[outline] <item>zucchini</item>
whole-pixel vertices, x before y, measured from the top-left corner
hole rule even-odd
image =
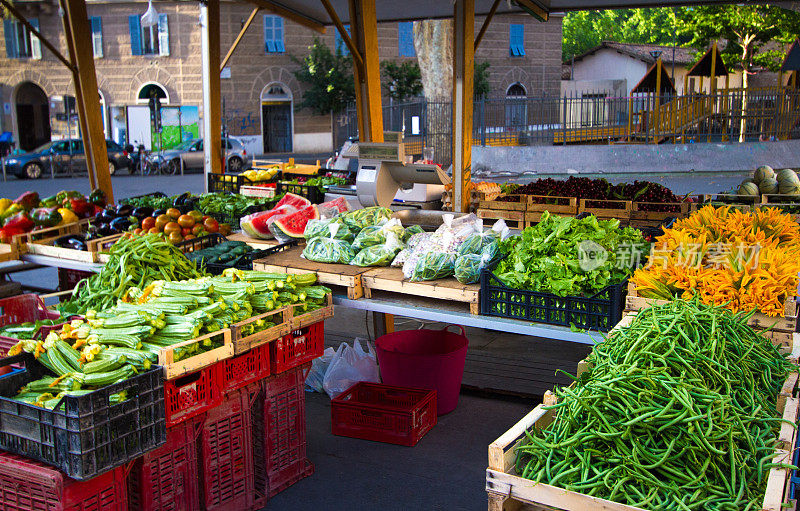
[[[118,355],[116,356],[103,358],[95,361],[84,364],[81,371],[85,374],[109,372],[114,370],[125,364],[128,358],[124,355]]]

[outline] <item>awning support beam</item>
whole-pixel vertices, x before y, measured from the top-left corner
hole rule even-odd
[[[480,43],[492,20],[501,0],[495,0],[488,14],[485,19],[477,36],[474,43],[474,51],[477,51]]]
[[[55,46],[46,39],[8,0],[0,0],[0,4],[22,23],[25,27],[39,39],[45,47],[71,71],[75,72],[75,67],[72,62],[62,55]]]
[[[203,123],[205,185],[207,190],[209,173],[222,174],[221,133],[221,102],[220,79],[220,11],[219,0],[210,0],[200,4],[201,45],[202,53]]]
[[[322,3],[332,21],[350,52],[355,62],[357,68],[363,75],[364,69],[364,60],[350,36],[347,32],[337,13],[328,0],[321,0]]]
[[[304,15],[293,9],[273,0],[247,0],[248,2],[261,8],[283,17],[317,32],[322,34],[326,34],[326,28],[323,22]]]
[[[220,73],[224,69],[244,36],[246,32],[254,20],[257,14],[261,10],[259,7],[255,7],[242,27],[239,33],[226,54],[222,61],[220,65]]]
[[[357,50],[363,57],[363,71],[354,66],[356,103],[358,118],[359,140],[365,142],[383,142],[383,123],[381,99],[381,88],[377,28],[377,15],[375,5],[376,0],[349,0],[349,5],[352,37]]]
[[[454,8],[453,53],[453,100],[452,155],[454,196],[453,203],[454,211],[468,212],[470,201],[468,184],[471,180],[471,157],[473,122],[474,70],[474,0],[456,0]]]

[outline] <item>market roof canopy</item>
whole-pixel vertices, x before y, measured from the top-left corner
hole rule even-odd
[[[782,65],[781,70],[782,72],[791,71],[796,71],[800,70],[800,42],[796,41],[792,45],[789,50]]]
[[[660,94],[666,94],[675,93],[676,90],[662,61],[660,59],[649,68],[645,75],[630,92],[635,93],[655,92],[657,88],[658,74],[658,65],[661,69],[661,81]]]
[[[718,51],[715,51],[713,45],[700,60],[691,68],[687,74],[689,76],[711,77],[713,67],[715,76],[725,76],[729,74],[727,69]],[[714,64],[715,57],[717,62]]]

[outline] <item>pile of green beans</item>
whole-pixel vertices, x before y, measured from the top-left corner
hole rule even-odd
[[[748,316],[693,301],[678,300],[640,312],[630,326],[613,332],[587,357],[592,369],[582,374],[572,386],[556,390],[555,420],[546,429],[529,431],[517,452],[516,471],[525,478],[648,510],[760,510],[773,455],[781,419],[776,409],[777,395],[792,366],[772,343],[747,325]]]
[[[102,310],[114,306],[127,290],[133,286],[143,289],[155,280],[185,280],[199,277],[203,275],[197,268],[194,262],[189,261],[179,249],[156,234],[149,234],[126,239],[121,239],[111,247],[108,260],[99,273],[80,281],[74,291],[71,300],[63,309],[80,315],[91,309]]]

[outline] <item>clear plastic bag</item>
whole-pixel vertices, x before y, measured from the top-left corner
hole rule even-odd
[[[311,368],[305,380],[306,390],[322,393],[324,392],[323,384],[325,374],[336,352],[334,349],[329,347],[325,349],[323,355],[313,360]]]
[[[393,233],[398,241],[402,240],[405,231],[399,219],[392,219],[382,225],[377,225],[364,227],[356,236],[353,242],[353,249],[357,252],[367,247],[384,244],[387,240],[388,233]]]
[[[309,240],[318,237],[332,237],[331,234],[330,226],[335,224],[339,227],[334,238],[351,242],[355,237],[351,230],[343,222],[341,216],[338,215],[331,218],[315,219],[309,220],[304,231],[304,239]]]
[[[404,266],[404,264],[415,252],[419,246],[428,244],[429,240],[434,236],[434,233],[422,232],[411,236],[406,245],[395,258],[392,263],[392,266],[399,267]]]
[[[461,255],[456,259],[454,267],[454,274],[456,279],[463,284],[472,284],[477,283],[480,279],[481,270],[486,267],[492,264],[494,257],[499,253],[496,241],[489,245],[479,254],[467,254]]]
[[[370,343],[367,341],[367,352],[362,348],[360,339],[355,339],[352,347],[343,342],[336,351],[324,376],[323,387],[330,397],[334,398],[349,388],[354,384],[361,381],[379,383],[379,370],[376,355]]]
[[[454,270],[456,254],[448,252],[427,252],[417,261],[410,277],[410,281],[419,281],[434,280],[451,276],[454,274]]]
[[[405,229],[404,235],[402,241],[407,242],[416,234],[420,234],[425,232],[421,226],[417,225],[411,225]]]
[[[370,266],[388,266],[400,251],[403,245],[398,239],[394,232],[389,232],[386,238],[386,242],[382,244],[370,246],[359,251],[355,256],[350,263],[352,265],[365,267]]]
[[[347,241],[336,238],[339,226],[338,224],[333,224],[328,227],[332,235],[326,238],[322,237],[314,238],[308,241],[301,256],[307,260],[326,263],[332,263],[349,264],[355,255],[351,245]]]
[[[344,223],[355,232],[358,232],[365,227],[372,225],[381,225],[390,219],[392,215],[391,209],[380,207],[368,207],[347,212],[343,216]]]

